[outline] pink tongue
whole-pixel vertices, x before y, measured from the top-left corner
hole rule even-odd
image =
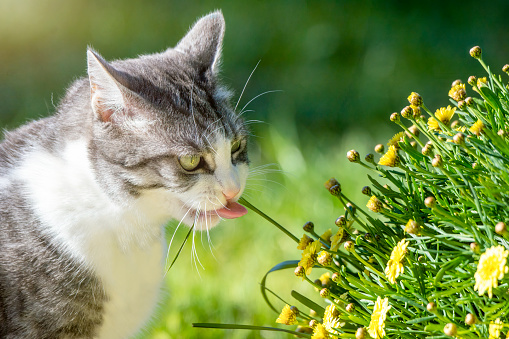
[[[227,219],[232,219],[240,217],[244,215],[248,212],[246,208],[240,204],[236,202],[229,202],[225,208],[223,208],[216,210],[216,213],[221,217]]]

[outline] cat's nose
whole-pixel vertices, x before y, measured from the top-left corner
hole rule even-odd
[[[241,189],[236,188],[234,189],[230,189],[223,191],[223,194],[226,200],[230,200],[236,197],[238,194],[240,190]]]

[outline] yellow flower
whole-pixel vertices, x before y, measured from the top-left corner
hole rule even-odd
[[[323,325],[326,330],[330,333],[335,335],[339,335],[339,332],[333,328],[340,328],[345,325],[345,322],[341,323],[339,317],[339,312],[333,304],[331,304],[326,307],[323,319]]]
[[[498,318],[494,321],[491,321],[489,327],[489,339],[496,339],[500,338],[500,332],[502,329],[504,325],[500,318]]]
[[[329,229],[321,235],[321,238],[327,241],[329,240],[332,235],[332,233],[331,229]]]
[[[421,226],[417,222],[412,219],[409,219],[404,229],[404,231],[410,234],[418,234],[421,228]]]
[[[371,337],[375,339],[383,338],[385,335],[385,321],[387,313],[391,307],[388,304],[388,298],[384,298],[383,301],[379,295],[374,306],[373,312],[371,316],[371,320],[368,328],[368,332]]]
[[[379,212],[383,208],[383,204],[377,197],[373,195],[369,200],[367,204],[366,205],[371,211],[375,212]]]
[[[313,242],[313,239],[307,235],[305,233],[302,238],[301,238],[297,247],[297,249],[301,250],[305,250],[305,249],[309,244]]]
[[[486,252],[481,255],[475,275],[474,275],[476,282],[474,289],[479,291],[479,295],[482,296],[487,289],[489,298],[493,297],[492,289],[498,287],[498,280],[503,279],[505,273],[507,273],[509,269],[506,265],[507,258],[509,253],[503,246],[499,245],[500,246],[494,246],[486,250]]]
[[[437,118],[440,121],[445,125],[448,125],[450,122],[455,112],[456,108],[456,107],[452,108],[448,104],[447,108],[443,107],[435,111],[435,118],[431,117],[428,120],[428,127],[430,130],[441,131]]]
[[[399,149],[399,144],[397,144],[401,141],[403,141],[403,138],[405,134],[403,131],[396,134],[388,141],[387,145],[388,147],[393,146],[397,149]]]
[[[381,157],[378,163],[380,165],[393,167],[398,166],[400,161],[399,156],[395,147],[394,146],[390,146],[388,151]]]
[[[466,95],[465,84],[461,83],[456,85],[451,88],[448,94],[453,100],[458,101],[464,100],[466,97]]]
[[[291,307],[287,304],[286,304],[283,309],[276,321],[276,323],[279,323],[287,325],[294,325],[298,323],[296,317],[297,315]]]
[[[313,267],[317,262],[317,253],[318,251],[321,247],[321,242],[318,240],[309,244],[303,252],[301,260],[298,265],[304,267],[306,275],[309,275],[311,272]]]
[[[326,272],[321,275],[319,279],[321,282],[322,286],[325,286],[330,284],[332,280],[331,279],[330,272]]]
[[[385,272],[387,278],[390,283],[394,284],[396,283],[396,279],[400,274],[404,272],[404,267],[402,263],[406,253],[408,243],[404,238],[395,246],[391,254],[390,260],[388,262],[386,267]]]
[[[317,323],[317,324],[314,329],[311,339],[330,339],[337,338],[337,337],[330,334],[327,330],[321,323]]]
[[[477,87],[486,86],[487,82],[487,78],[485,77],[481,77],[483,78],[478,78],[477,81]]]
[[[481,120],[477,120],[469,129],[469,131],[478,136],[481,134],[484,128],[484,125],[482,121]]]
[[[333,251],[337,251],[343,239],[345,232],[344,228],[343,227],[339,227],[339,229],[337,233],[333,236],[330,239],[331,243],[331,247],[330,250]]]

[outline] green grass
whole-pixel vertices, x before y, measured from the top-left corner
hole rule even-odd
[[[274,322],[278,315],[266,305],[260,292],[260,281],[268,270],[281,261],[300,258],[293,242],[279,230],[252,212],[240,219],[225,221],[210,232],[213,246],[212,255],[206,236],[196,233],[195,238],[196,249],[203,268],[198,263],[198,270],[191,258],[191,241],[187,243],[167,278],[168,295],[163,302],[153,328],[141,338],[165,339],[172,338],[271,338],[294,337],[280,333],[249,331],[192,328],[192,323],[227,323],[282,327]],[[322,229],[335,227],[334,222],[341,212],[337,199],[333,199],[323,186],[324,182],[332,176],[337,177],[353,199],[360,203],[368,199],[359,192],[367,182],[366,171],[348,162],[346,152],[355,145],[364,145],[365,149],[357,149],[362,155],[372,151],[371,145],[385,141],[386,137],[375,140],[366,134],[355,132],[338,136],[338,140],[316,140],[317,144],[324,143],[326,147],[313,147],[307,152],[302,153],[299,149],[304,149],[293,128],[287,125],[262,127],[263,137],[254,139],[251,153],[252,167],[269,163],[278,163],[284,174],[276,173],[249,179],[245,196],[252,204],[271,216],[299,238],[303,235],[302,226],[309,219]],[[310,296],[309,286],[294,276],[292,269],[271,274],[268,278],[268,287],[290,302],[294,302],[289,292],[293,289]],[[183,228],[178,231],[170,252],[171,260],[187,234],[188,228]],[[285,306],[282,302],[272,298],[276,307]],[[171,224],[167,234],[172,235],[175,224]]]

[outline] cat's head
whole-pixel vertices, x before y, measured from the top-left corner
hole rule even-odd
[[[224,19],[221,12],[215,12],[200,19],[176,46],[161,53],[108,63],[94,51],[88,50],[88,71],[91,91],[90,102],[94,113],[93,134],[90,150],[95,169],[100,182],[114,195],[122,192],[131,199],[140,199],[148,195],[154,194],[165,211],[158,211],[190,225],[194,223],[197,229],[212,228],[223,218],[233,218],[245,214],[245,209],[236,203],[244,189],[248,172],[247,131],[243,122],[235,113],[230,102],[231,93],[218,83],[218,67],[224,31]]]

